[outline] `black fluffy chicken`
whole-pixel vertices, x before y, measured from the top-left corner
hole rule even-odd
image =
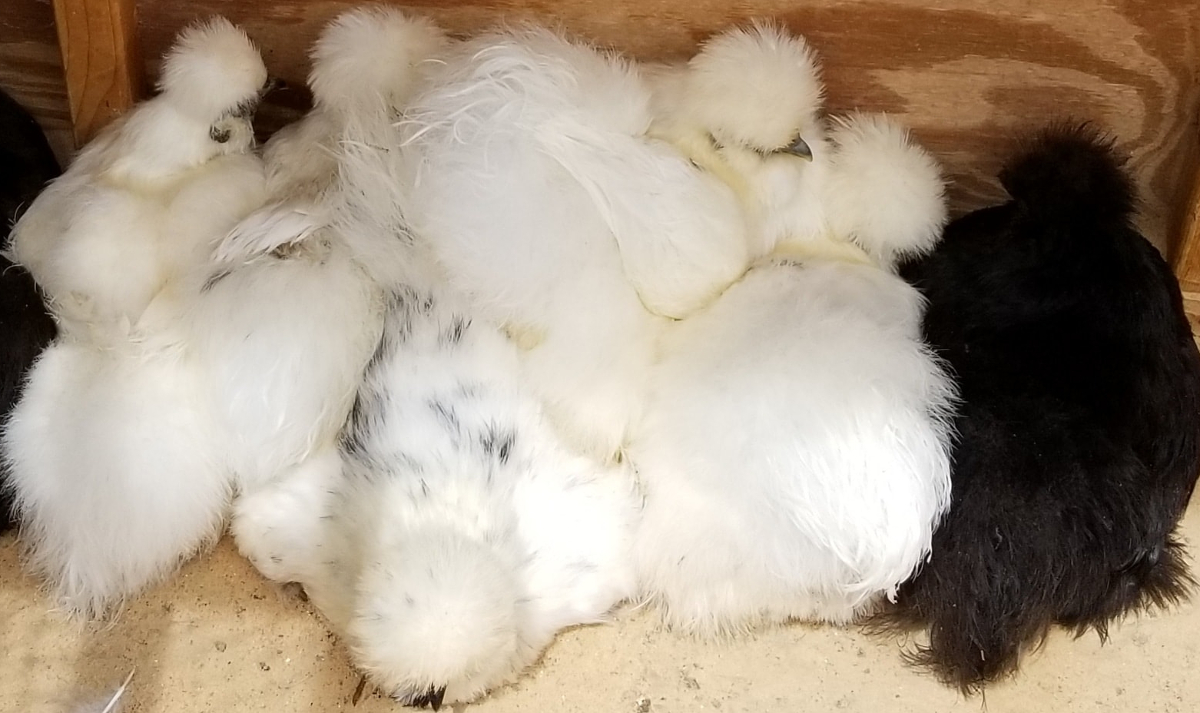
[[[56,327],[30,274],[5,256],[0,255],[0,423],[6,420],[18,398],[25,373],[42,349],[52,341],[56,333]],[[0,245],[6,244],[8,234],[20,210],[28,206],[48,181],[59,175],[60,167],[39,125],[12,97],[0,90],[0,220],[4,221],[0,229]],[[0,458],[0,533],[13,526],[11,494],[4,486],[4,463]]]
[[[1010,201],[969,214],[950,224],[938,249],[903,268],[903,275],[929,299],[923,334],[958,375],[962,401],[956,425],[951,511],[934,534],[932,560],[900,590],[898,602],[875,623],[928,626],[930,642],[911,657],[966,693],[1014,671],[1022,653],[1036,646],[1054,624],[1080,634],[1093,629],[1104,639],[1110,622],[1128,612],[1177,602],[1193,585],[1176,532],[1200,470],[1200,362],[1176,280],[1161,256],[1133,227],[1136,191],[1111,141],[1086,126],[1066,126],[1045,131],[999,175]]]

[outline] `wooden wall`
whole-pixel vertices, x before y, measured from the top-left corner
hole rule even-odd
[[[74,147],[71,121],[67,103],[65,83],[54,23],[54,14],[50,0],[0,0],[3,5],[0,11],[0,86],[37,116],[61,162],[68,159]]]
[[[433,17],[453,33],[466,34],[500,20],[549,19],[582,36],[646,59],[686,58],[706,35],[752,17],[776,17],[809,39],[823,56],[830,108],[892,111],[914,128],[919,138],[942,159],[954,183],[952,198],[956,211],[972,207],[999,195],[992,177],[1016,133],[1059,118],[1087,118],[1116,133],[1131,156],[1145,200],[1144,230],[1160,248],[1172,253],[1180,235],[1200,154],[1200,0],[409,0],[397,3]],[[177,29],[193,19],[219,12],[245,27],[262,48],[270,70],[299,88],[307,71],[306,51],[324,22],[355,0],[110,0],[136,4],[138,44],[147,79],[154,80],[159,59]],[[61,128],[64,112],[52,100],[62,96],[52,76],[53,58],[43,46],[28,46],[24,51],[40,59],[15,72],[47,122]],[[270,126],[297,116],[307,103],[307,92],[298,88],[267,109],[263,119]],[[2,0],[38,8],[44,24],[46,5],[38,0]]]

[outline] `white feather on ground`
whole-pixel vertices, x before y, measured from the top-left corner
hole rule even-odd
[[[72,713],[117,713],[123,709],[123,699],[129,684],[132,679],[136,669],[130,671],[122,684],[115,690],[111,696],[93,703],[79,705],[72,708]]]

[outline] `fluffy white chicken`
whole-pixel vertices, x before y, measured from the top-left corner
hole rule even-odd
[[[757,22],[748,27],[734,28],[708,39],[693,58],[683,65],[648,65],[645,72],[653,88],[654,119],[650,133],[672,144],[694,163],[726,182],[735,192],[746,211],[750,225],[749,249],[752,260],[767,254],[782,235],[822,233],[825,212],[819,187],[825,184],[827,161],[813,161],[813,156],[827,155],[826,128],[822,116],[823,89],[815,56],[802,37],[792,36],[773,24]]]
[[[87,148],[69,171],[34,202],[18,229],[16,250],[53,293],[65,331],[31,369],[28,385],[2,437],[31,564],[53,584],[66,610],[95,617],[164,575],[218,533],[228,501],[229,479],[220,463],[218,433],[205,403],[205,385],[196,361],[186,352],[178,276],[202,262],[230,227],[265,199],[262,165],[252,154],[251,111],[267,76],[260,57],[243,32],[220,18],[184,29],[166,59],[159,96],[135,107],[130,115]]]
[[[668,144],[645,137],[652,118],[650,88],[633,65],[541,28],[488,33],[452,51],[431,89],[413,100],[401,137],[408,192],[403,208],[416,237],[432,251],[454,286],[469,294],[479,317],[500,325],[521,348],[525,379],[539,395],[560,431],[581,451],[603,459],[614,459],[638,414],[656,338],[665,317],[682,318],[707,303],[746,270],[746,227],[732,191],[715,177],[695,167]]]
[[[332,186],[338,174],[337,158],[347,123],[367,119],[381,110],[395,112],[424,84],[450,40],[427,19],[382,5],[351,9],[335,17],[321,34],[311,52],[313,67],[308,82],[314,98],[314,108],[302,119],[276,132],[263,149],[272,201],[237,227],[218,250],[217,259],[232,261],[249,255],[262,254],[289,241],[300,241],[329,218],[328,211],[320,211],[317,203]]]
[[[64,332],[134,324],[162,286],[209,256],[212,236],[243,215],[247,205],[255,208],[256,193],[243,195],[227,186],[224,173],[242,173],[254,140],[250,118],[268,78],[264,64],[247,36],[221,17],[184,30],[164,60],[158,94],[103,131],[39,197],[14,228],[11,248],[16,261],[26,266],[47,293]]]
[[[239,548],[268,578],[290,579],[291,561],[300,560],[315,535],[291,516],[297,504],[291,499],[312,478],[332,478],[341,473],[335,450],[359,381],[382,330],[386,263],[396,261],[380,243],[400,243],[400,235],[383,231],[370,234],[337,218],[347,208],[339,190],[337,153],[349,125],[372,120],[385,122],[422,80],[424,62],[445,44],[445,36],[428,22],[389,8],[366,8],[345,12],[330,23],[316,43],[310,80],[316,107],[293,128],[270,140],[265,155],[272,201],[238,225],[220,247],[218,260],[192,304],[190,347],[206,369],[209,393],[226,433],[223,456],[233,472],[238,492],[231,527]]]
[[[612,606],[636,592],[628,548],[639,503],[631,473],[622,466],[604,466],[571,453],[542,413],[537,398],[524,386],[518,349],[491,323],[474,318],[472,302],[450,285],[422,246],[409,237],[404,215],[396,207],[403,184],[391,149],[395,134],[390,118],[363,115],[348,123],[339,157],[337,228],[368,243],[398,245],[404,257],[388,269],[389,296],[383,336],[368,364],[339,453],[321,453],[272,488],[252,497],[256,514],[241,521],[255,524],[262,546],[252,556],[259,568],[277,581],[301,581],[309,596],[351,648],[353,658],[380,687],[409,704],[434,706],[472,699],[514,677],[533,661],[561,627],[600,621]]]
[[[324,521],[327,535],[316,559],[324,569],[302,580],[310,597],[347,641],[356,661],[382,689],[413,706],[469,701],[512,679],[537,658],[560,628],[602,621],[608,610],[637,591],[628,550],[639,503],[631,473],[625,467],[604,466],[569,452],[522,381],[517,348],[489,324],[472,320],[468,305],[445,289],[405,286],[393,293],[384,335],[359,392],[342,450],[347,469]]]
[[[627,454],[641,477],[646,500],[635,544],[635,559],[644,596],[660,607],[673,628],[705,636],[729,634],[765,623],[801,618],[845,623],[905,580],[929,554],[932,532],[949,501],[948,424],[955,389],[920,337],[922,298],[891,271],[896,256],[930,249],[946,217],[938,166],[896,125],[880,117],[858,117],[835,124],[828,138],[804,128],[804,159],[776,154],[742,162],[749,139],[714,134],[718,163],[745,192],[764,258],[705,311],[671,326],[662,343],[662,359],[652,373],[651,399]],[[795,89],[783,73],[758,72],[758,58],[788,41],[810,64],[813,80],[797,85],[810,102],[819,96],[812,59],[799,42],[761,28],[710,43],[686,71],[712,74],[685,84],[691,92],[746,83],[740,100],[704,108],[724,120],[687,114],[689,103],[678,104],[681,122],[704,120],[777,138],[757,145],[780,145],[800,129],[774,131],[761,114]],[[813,118],[820,107],[796,104],[792,116]],[[787,195],[798,195],[800,209],[787,203]],[[704,105],[703,93],[691,105]]]

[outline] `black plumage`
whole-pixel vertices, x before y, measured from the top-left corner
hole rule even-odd
[[[902,274],[928,298],[925,338],[953,368],[962,391],[954,458],[951,510],[934,535],[932,560],[900,590],[897,603],[872,622],[877,626],[915,625],[929,628],[929,643],[910,654],[915,662],[932,668],[947,682],[969,692],[1014,671],[1022,653],[1036,646],[1054,624],[1106,637],[1108,623],[1130,611],[1173,603],[1187,594],[1192,584],[1175,530],[1192,492],[1200,465],[1200,362],[1176,280],[1161,255],[1134,229],[1134,186],[1111,143],[1086,126],[1057,127],[1040,135],[999,177],[1012,200],[954,220],[935,252],[902,268]]]
[[[25,373],[35,359],[56,334],[56,327],[30,274],[4,257],[0,257],[0,422],[7,419],[19,396]],[[2,243],[7,244],[9,231],[19,214],[37,195],[47,182],[59,175],[60,167],[38,124],[17,102],[0,90],[0,216],[3,220]],[[0,533],[11,526],[11,495],[5,487],[0,487]],[[0,469],[0,482],[5,474]]]

